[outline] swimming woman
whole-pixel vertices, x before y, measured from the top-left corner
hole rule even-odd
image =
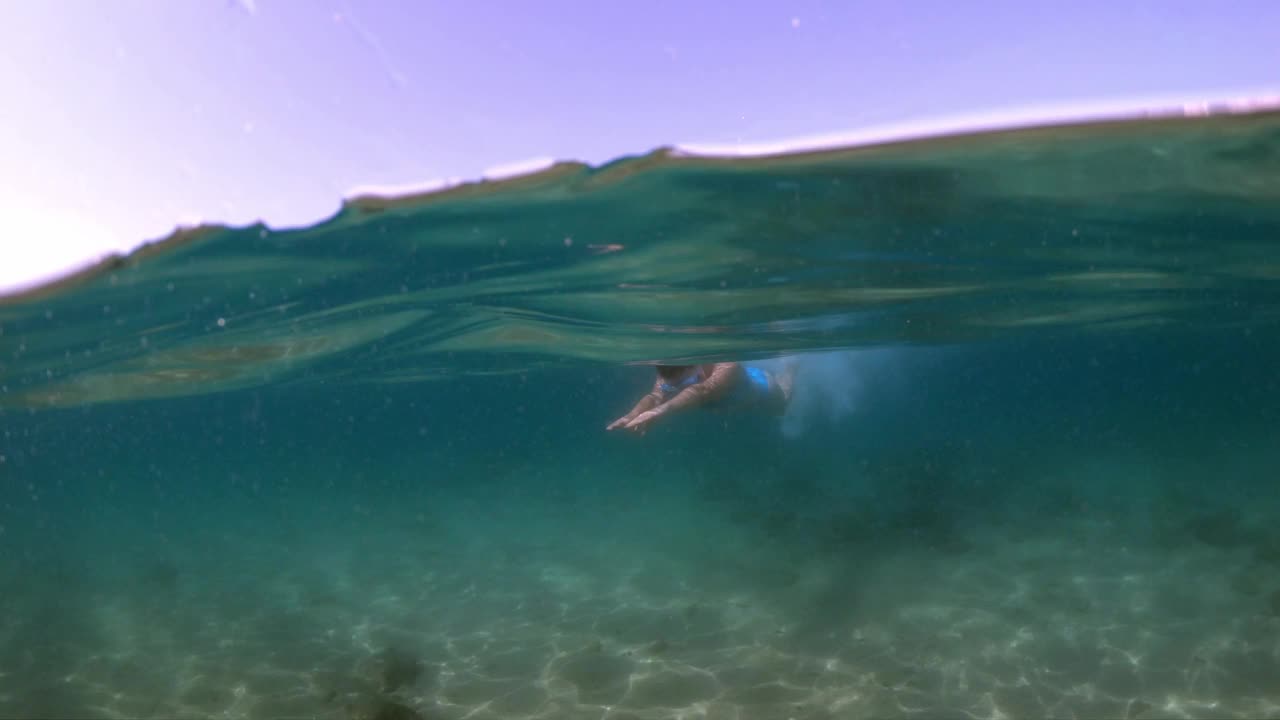
[[[629,413],[609,424],[607,430],[626,429],[643,434],[657,421],[671,413],[693,408],[717,409],[738,412],[746,411],[780,416],[784,413],[791,398],[795,372],[795,364],[790,362],[780,374],[775,374],[758,367],[729,362],[701,365],[660,365],[656,367],[657,376],[652,390],[640,400]]]

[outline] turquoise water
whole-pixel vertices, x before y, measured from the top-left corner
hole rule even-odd
[[[359,198],[319,225],[285,232],[258,227],[187,232],[69,282],[0,301],[0,717],[437,718],[1280,717],[1280,531],[1276,530],[1280,438],[1280,114],[1264,113],[1030,129],[771,158],[707,159],[660,152],[595,169],[566,164],[536,176],[410,198]],[[644,437],[603,431],[650,387],[653,360],[777,362],[797,358],[796,397],[783,419],[697,412],[668,418]]]

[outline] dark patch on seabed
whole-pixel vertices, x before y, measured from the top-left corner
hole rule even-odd
[[[1029,314],[1012,283],[1002,315],[1020,321],[992,332],[881,342],[894,317],[958,327],[992,309],[959,293],[930,296],[924,313],[889,285],[868,311],[886,322],[863,343],[832,342],[835,354],[803,357],[793,414],[779,421],[712,414],[678,416],[642,438],[603,431],[652,383],[652,370],[572,353],[635,337],[651,358],[787,352],[751,321],[759,306],[697,280],[670,297],[705,301],[703,316],[682,305],[669,325],[644,329],[654,297],[627,295],[635,306],[582,305],[580,316],[513,312],[484,327],[430,323],[480,302],[467,284],[416,290],[426,329],[365,328],[358,319],[386,321],[386,293],[344,286],[349,296],[310,308],[299,337],[257,336],[210,346],[229,308],[236,275],[201,276],[187,320],[171,328],[107,313],[65,297],[49,321],[38,304],[0,310],[4,359],[0,440],[0,717],[442,719],[757,720],[886,717],[1280,718],[1280,523],[1276,522],[1280,413],[1272,214],[1253,185],[1255,205],[1215,206],[1250,242],[1218,245],[1210,224],[1196,226],[1198,241],[1148,217],[1116,235],[1158,229],[1164,245],[1130,239],[1124,257],[1081,297],[1057,287]],[[860,175],[896,214],[949,218],[965,192],[939,172]],[[866,288],[855,276],[786,287],[813,310],[841,311]],[[1265,164],[1277,139],[1265,134],[1209,144],[1222,162]],[[1002,234],[982,263],[1015,274],[1044,261],[1021,253],[1028,241]],[[833,272],[853,239],[831,237],[797,249]],[[501,351],[545,331],[560,340],[548,363]],[[564,292],[607,301],[596,280],[556,274]],[[269,368],[243,349],[320,353],[323,363],[279,356]],[[237,369],[234,388],[204,384],[223,361]],[[778,233],[803,231],[805,214],[771,216]],[[461,338],[494,340],[491,350],[438,351]],[[958,281],[920,254],[895,269],[937,273]],[[1247,269],[1214,255],[1225,246],[1253,258]],[[594,345],[568,331],[579,321],[606,339]],[[731,194],[710,194],[696,210],[735,202]],[[1039,289],[1061,266],[1020,280]],[[1210,261],[1193,282],[1184,256]],[[168,292],[142,265],[142,287]],[[138,351],[136,330],[165,351]],[[429,378],[404,374],[434,357]],[[542,276],[538,303],[555,299]],[[603,323],[612,310],[639,320]],[[530,298],[514,292],[507,311]]]

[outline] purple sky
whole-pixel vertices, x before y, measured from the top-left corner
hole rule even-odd
[[[261,219],[278,226],[306,224],[331,214],[352,187],[479,177],[487,168],[544,156],[596,163],[669,144],[761,142],[982,111],[1105,100],[1223,97],[1280,92],[1280,3],[1268,1],[1086,0],[1071,3],[833,0],[829,2],[516,0],[35,0],[8,4],[0,32],[0,107],[1,290],[165,234],[176,224],[198,219],[239,224]]]

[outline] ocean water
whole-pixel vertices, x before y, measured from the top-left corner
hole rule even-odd
[[[533,176],[409,197],[353,199],[334,217],[306,229],[210,228],[186,232],[63,282],[0,301],[0,716],[17,718],[652,719],[1162,717],[1280,718],[1280,114],[1261,112],[1030,128],[772,157],[701,159],[663,150],[596,168],[565,164]],[[796,394],[784,418],[704,412],[668,416],[644,437],[604,430],[648,389],[655,360],[797,364]]]

